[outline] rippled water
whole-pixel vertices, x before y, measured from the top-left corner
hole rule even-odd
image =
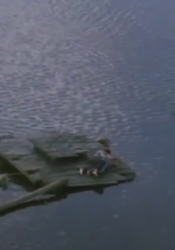
[[[170,114],[175,102],[175,25],[175,4],[173,0],[164,1],[160,0],[83,0],[29,0],[0,0],[0,135],[14,134],[19,136],[43,130],[49,131],[54,129],[76,131],[82,131],[94,135],[106,135],[111,139],[114,151],[126,158],[139,175],[134,182],[105,190],[103,196],[89,191],[84,193],[71,195],[66,199],[43,206],[31,207],[0,218],[0,242],[2,250],[17,249],[31,250],[64,249],[111,249],[140,249],[144,250],[161,249],[171,250],[175,248],[174,232],[175,228],[175,194],[174,171],[175,156],[174,152],[175,144],[175,118]],[[1,200],[20,195],[22,190],[12,185],[12,191],[0,191]]]

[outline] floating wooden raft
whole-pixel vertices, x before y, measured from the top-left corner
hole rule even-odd
[[[63,133],[61,134],[58,133],[51,136],[28,140],[26,139],[9,139],[0,141],[0,160],[9,164],[24,175],[28,180],[34,184],[38,183],[42,183],[42,186],[64,178],[68,179],[68,187],[84,187],[100,185],[113,185],[122,182],[131,181],[135,176],[134,172],[124,163],[121,160],[118,167],[112,168],[107,172],[97,178],[97,177],[80,176],[78,170],[80,167],[87,168],[87,156],[93,155],[97,150],[103,148],[102,144],[97,142],[94,138],[72,134]]]

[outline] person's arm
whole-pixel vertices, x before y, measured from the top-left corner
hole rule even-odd
[[[109,154],[108,153],[108,158],[111,159],[113,159],[113,157]]]
[[[103,160],[105,158],[105,154],[104,154],[103,150],[98,150],[95,154],[94,156],[100,156]]]

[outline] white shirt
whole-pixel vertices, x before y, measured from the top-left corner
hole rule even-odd
[[[98,150],[95,154],[94,156],[100,156],[102,159],[107,160],[111,159],[112,157],[108,154],[103,151],[105,150]]]

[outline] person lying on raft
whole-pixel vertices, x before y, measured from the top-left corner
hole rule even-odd
[[[103,173],[111,164],[113,159],[111,156],[111,151],[108,149],[103,149],[105,150],[100,150],[96,152],[92,158],[90,158],[89,163],[88,169],[85,171],[87,171],[87,175],[94,174],[92,175],[98,176],[99,173]],[[83,175],[84,169],[82,168],[80,168],[80,174]]]

